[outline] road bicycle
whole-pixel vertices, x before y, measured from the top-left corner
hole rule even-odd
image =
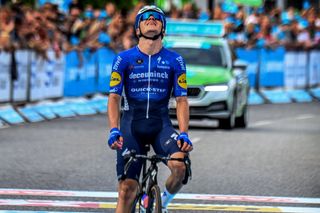
[[[132,150],[123,157],[128,160],[125,165],[124,172],[125,176],[131,164],[139,159],[143,161],[142,170],[142,174],[139,180],[139,189],[133,206],[132,213],[134,213],[137,208],[138,212],[155,213],[162,213],[162,207],[160,187],[159,188],[157,180],[158,168],[158,163],[163,162],[174,160],[184,162],[186,166],[186,176],[184,182],[185,184],[190,177],[190,180],[192,175],[191,172],[191,162],[188,156],[181,158],[175,158],[157,155],[150,155],[152,156],[136,154],[136,150]],[[147,154],[150,150],[150,146],[148,143],[146,146]]]

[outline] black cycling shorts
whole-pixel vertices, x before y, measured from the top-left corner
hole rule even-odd
[[[152,146],[155,153],[164,156],[168,156],[181,151],[177,144],[177,138],[178,134],[173,127],[171,121],[167,115],[162,116],[160,112],[150,113],[150,117],[148,119],[143,116],[137,115],[131,111],[124,113],[121,119],[120,128],[123,135],[124,141],[122,149],[117,151],[117,164],[116,164],[118,180],[129,178],[139,181],[139,176],[141,172],[142,166],[142,160],[138,160],[132,163],[128,171],[126,176],[124,176],[124,167],[126,162],[123,157],[123,153],[124,154],[131,150],[135,150],[137,154],[146,154],[147,151],[144,144],[149,144]]]

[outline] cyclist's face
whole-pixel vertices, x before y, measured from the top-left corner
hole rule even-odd
[[[162,24],[160,16],[156,13],[148,13],[144,16],[143,16],[140,22],[140,29],[142,33],[148,36],[152,36],[156,35],[160,33],[162,29]]]

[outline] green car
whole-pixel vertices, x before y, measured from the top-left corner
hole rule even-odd
[[[219,120],[219,128],[230,129],[237,127],[245,128],[247,125],[247,111],[249,87],[249,83],[246,71],[246,64],[239,60],[236,60],[232,50],[226,39],[206,36],[199,36],[189,35],[185,36],[177,35],[169,35],[165,37],[164,46],[175,51],[184,57],[187,69],[188,96],[190,108],[190,119],[200,119],[204,118],[215,119]],[[170,114],[175,117],[175,101],[170,101]]]

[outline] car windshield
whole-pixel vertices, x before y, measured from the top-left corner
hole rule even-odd
[[[218,46],[212,46],[209,48],[195,48],[177,47],[169,48],[172,50],[180,54],[185,60],[186,64],[198,65],[205,66],[226,66],[226,64],[224,58],[222,47]]]

